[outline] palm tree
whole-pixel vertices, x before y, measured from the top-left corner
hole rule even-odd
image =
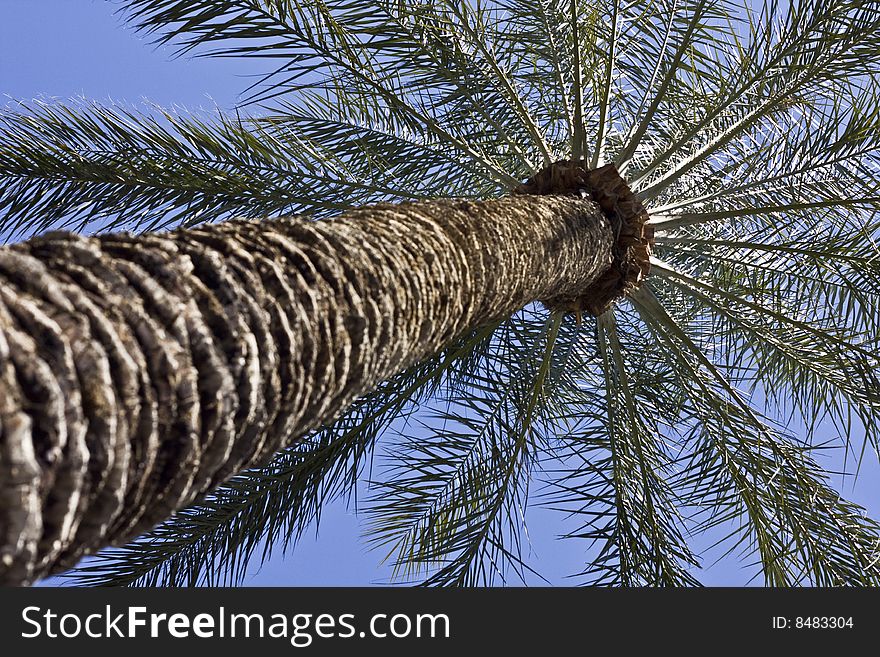
[[[48,233],[0,250],[0,498],[0,572],[5,583],[22,583],[74,565],[83,554],[116,542],[76,572],[81,582],[110,584],[236,582],[260,547],[295,540],[329,500],[355,491],[369,461],[380,459],[365,507],[370,541],[388,554],[400,577],[441,585],[487,583],[528,568],[520,552],[530,484],[544,484],[538,500],[580,519],[570,537],[586,541],[583,583],[694,585],[699,561],[690,537],[715,533],[727,550],[757,557],[768,585],[880,583],[880,526],[840,495],[814,457],[824,427],[835,427],[841,451],[877,452],[880,414],[880,254],[877,246],[880,38],[880,2],[805,0],[738,7],[718,0],[453,2],[236,0],[125,0],[125,17],[144,32],[206,55],[272,58],[277,64],[234,116],[203,117],[84,104],[23,104],[0,117],[0,232],[15,239],[54,228],[149,231],[144,235]],[[405,422],[430,411],[427,434],[414,435]],[[311,219],[260,219],[308,213]]]

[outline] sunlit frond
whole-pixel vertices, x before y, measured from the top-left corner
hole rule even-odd
[[[586,583],[633,586],[660,585],[693,585],[699,582],[690,571],[699,564],[685,541],[687,529],[675,491],[679,468],[674,454],[679,448],[664,422],[651,390],[641,386],[642,379],[626,361],[626,350],[614,313],[606,313],[597,321],[595,337],[599,355],[594,361],[602,387],[601,393],[581,386],[572,389],[568,409],[569,432],[565,435],[561,470],[554,472],[546,494],[547,504],[583,520],[568,536],[588,541],[598,549],[581,575]],[[664,432],[672,439],[656,440]]]
[[[509,326],[498,335],[499,344],[484,359],[485,375],[478,368],[465,375],[464,386],[445,396],[446,408],[432,413],[430,423],[416,435],[405,433],[386,454],[384,473],[368,503],[371,543],[388,552],[399,577],[409,579],[428,574],[427,583],[442,585],[470,585],[493,582],[510,568],[524,581],[526,567],[521,557],[522,523],[527,505],[529,475],[546,434],[546,400],[553,397],[552,361],[562,317],[554,314],[546,323],[526,319],[524,326]]]

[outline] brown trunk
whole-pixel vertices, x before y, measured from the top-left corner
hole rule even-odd
[[[455,335],[510,313],[534,300],[575,297],[612,264],[611,223],[593,201],[574,197],[524,195],[483,202],[448,200],[362,208],[328,221],[293,219],[242,221],[137,237],[119,234],[88,238],[57,232],[0,250],[0,584],[21,584],[74,565],[81,556],[138,535],[242,469],[264,463],[275,451],[336,416],[352,401],[398,371],[438,350]]]

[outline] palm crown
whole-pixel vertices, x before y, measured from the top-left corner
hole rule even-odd
[[[542,502],[580,519],[571,537],[587,541],[581,582],[625,585],[697,583],[699,559],[688,537],[721,529],[727,549],[758,557],[767,584],[864,584],[880,582],[880,527],[838,494],[812,456],[819,423],[832,421],[845,451],[857,426],[876,452],[880,417],[880,256],[877,249],[880,2],[852,0],[768,0],[761,6],[702,0],[431,2],[332,0],[125,0],[125,17],[143,32],[203,55],[266,58],[272,65],[238,112],[209,118],[81,103],[19,105],[0,116],[0,231],[13,238],[58,225],[145,230],[223,219],[301,213],[325,216],[358,204],[448,196],[496,198],[556,159],[583,159],[590,168],[613,162],[646,206],[657,234],[650,279],[598,319],[565,317],[536,306],[468,335],[359,400],[340,420],[277,455],[269,466],[243,474],[131,545],[105,552],[76,573],[82,582],[184,583],[237,581],[251,557],[297,538],[331,498],[352,493],[375,455],[365,512],[370,541],[391,558],[401,578],[437,584],[477,584],[528,568],[521,555],[523,510],[529,502]],[[418,410],[425,424],[417,433],[406,423]]]

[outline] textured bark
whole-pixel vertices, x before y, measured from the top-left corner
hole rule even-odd
[[[598,317],[610,308],[616,300],[627,295],[640,286],[650,271],[650,257],[654,242],[654,232],[647,211],[622,178],[614,165],[610,164],[593,170],[587,170],[581,161],[561,160],[546,167],[514,190],[513,194],[549,194],[588,195],[599,205],[609,218],[615,237],[612,249],[612,264],[588,286],[572,295],[563,295],[544,301],[549,307],[579,316],[584,312]]]
[[[263,464],[275,451],[338,415],[348,404],[386,378],[434,352],[459,333],[511,313],[532,300],[575,297],[612,264],[612,227],[593,200],[559,196],[517,196],[491,201],[442,200],[413,204],[370,206],[320,223],[301,218],[227,223],[163,234],[82,237],[58,232],[0,249],[0,584],[22,584],[72,566],[84,554],[132,539],[244,468]]]

